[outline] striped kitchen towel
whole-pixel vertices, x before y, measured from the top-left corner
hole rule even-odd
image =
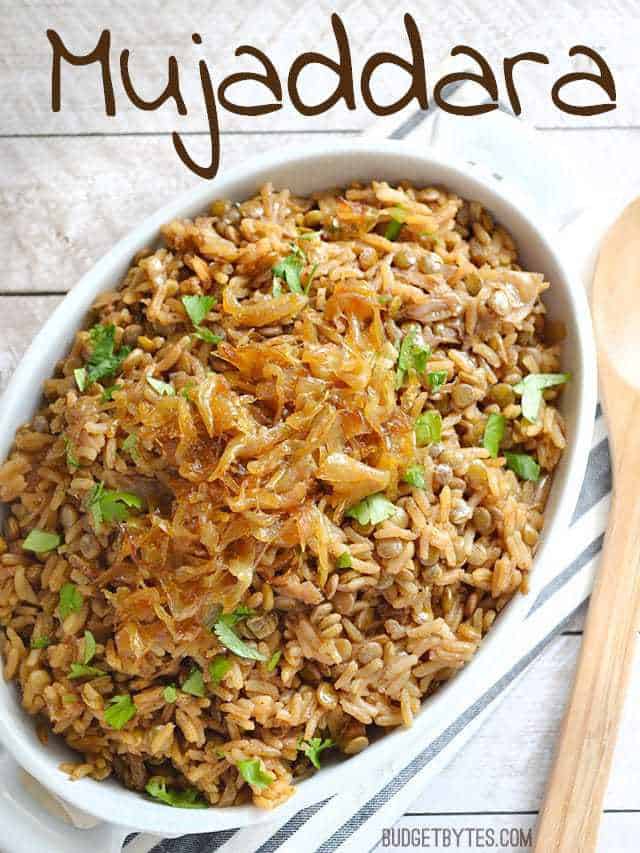
[[[593,441],[585,480],[573,519],[560,548],[558,570],[534,601],[517,642],[495,663],[491,680],[482,679],[470,690],[453,723],[435,733],[430,743],[415,743],[415,753],[396,756],[354,789],[293,813],[274,815],[274,820],[253,827],[161,840],[144,834],[129,839],[124,853],[293,853],[303,850],[348,853],[373,850],[380,840],[382,827],[391,827],[499,703],[520,676],[589,595],[602,545],[611,494],[611,472],[606,431],[600,406],[595,413]],[[620,198],[599,206],[597,211],[577,216],[582,203],[557,152],[550,151],[534,131],[505,112],[497,111],[470,121],[441,114],[419,112],[407,119],[383,119],[369,135],[415,140],[416,146],[442,149],[452,156],[481,164],[500,180],[508,182],[532,199],[549,222],[563,230],[564,249],[573,252],[586,285],[590,282],[598,240],[625,200]]]

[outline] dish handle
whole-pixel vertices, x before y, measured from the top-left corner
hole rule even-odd
[[[73,808],[51,794],[37,781],[26,773],[5,750],[0,750],[0,852],[5,853],[32,853],[39,850],[48,853],[86,853],[91,850],[97,853],[120,853],[124,839],[132,832],[127,828],[97,821],[92,817]]]

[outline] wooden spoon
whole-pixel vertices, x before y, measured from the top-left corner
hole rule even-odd
[[[627,207],[603,239],[597,264],[592,297],[592,309],[599,360],[600,388],[609,431],[614,482],[613,497],[601,564],[591,599],[575,683],[562,726],[556,758],[538,828],[536,853],[588,853],[595,850],[603,800],[631,667],[640,612],[640,197]]]

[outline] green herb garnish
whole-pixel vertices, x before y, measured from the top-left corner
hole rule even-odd
[[[104,485],[101,481],[93,488],[88,501],[88,508],[92,515],[96,529],[100,528],[103,522],[109,523],[126,521],[129,516],[128,508],[142,509],[143,504],[142,499],[132,493],[121,491],[104,489]]]
[[[129,453],[134,462],[139,461],[140,457],[137,447],[137,435],[134,433],[130,433],[127,437],[122,444],[122,450]]]
[[[402,340],[399,352],[396,371],[396,388],[400,388],[404,381],[407,372],[411,369],[415,370],[417,374],[421,374],[425,371],[430,352],[430,348],[422,343],[416,341],[417,329],[413,326]]]
[[[39,554],[48,552],[58,547],[61,543],[61,538],[58,534],[33,528],[22,543],[22,548]]]
[[[116,391],[122,390],[123,386],[119,384],[115,384],[104,388],[101,398],[101,402],[108,402],[113,400],[113,393]]]
[[[108,706],[104,712],[104,721],[112,728],[118,730],[122,729],[126,723],[136,715],[137,709],[130,694],[123,694],[111,697],[108,701]]]
[[[216,345],[223,340],[223,336],[215,333],[205,327],[198,327],[193,333],[194,336],[212,345]]]
[[[204,697],[205,693],[205,690],[202,671],[198,668],[194,667],[185,681],[181,686],[181,690],[186,693],[199,697]]]
[[[306,259],[304,254],[298,246],[291,244],[292,252],[275,265],[272,269],[273,275],[277,278],[285,281],[290,291],[294,293],[303,294],[304,292],[300,279],[300,274],[305,263]]]
[[[178,693],[176,687],[173,685],[169,685],[164,688],[163,693],[163,698],[167,703],[172,704],[176,702]]]
[[[132,451],[136,448],[137,444],[137,437],[135,433],[130,433],[124,441],[122,445],[122,449],[128,452]]]
[[[227,614],[221,614],[216,621],[213,627],[214,632],[222,645],[238,656],[244,658],[263,662],[267,660],[267,656],[247,643],[238,636],[233,629],[234,625],[241,620],[253,614],[254,612],[245,607],[240,607],[231,613]]]
[[[190,319],[194,327],[199,327],[213,306],[216,302],[215,296],[199,295],[184,295],[181,300]]]
[[[232,666],[232,662],[225,655],[217,655],[209,664],[209,674],[214,685],[219,685],[224,677]]]
[[[179,808],[208,808],[208,804],[203,798],[199,791],[195,789],[175,789],[167,788],[165,780],[154,778],[148,782],[145,789],[148,794],[155,799],[169,806]]]
[[[213,345],[217,344],[223,339],[222,336],[214,333],[209,329],[201,325],[203,321],[213,306],[216,302],[215,296],[191,295],[182,296],[182,302],[188,315],[192,322],[194,327],[194,336],[204,341]]]
[[[64,436],[63,440],[65,449],[66,457],[66,461],[69,467],[75,468],[80,467],[79,460],[75,454],[75,450],[74,446],[68,437]]]
[[[446,381],[448,376],[447,371],[443,370],[441,371],[435,371],[427,373],[427,378],[432,392],[435,393],[439,391],[439,390]]]
[[[195,387],[195,383],[192,381],[188,381],[179,392],[180,396],[184,397],[187,401],[191,401],[190,394],[190,390]]]
[[[341,569],[348,568],[352,568],[352,557],[349,551],[345,551],[336,559],[336,566]]]
[[[370,524],[375,525],[391,517],[396,513],[396,506],[384,496],[383,493],[376,493],[366,497],[362,500],[348,509],[345,513],[346,517],[354,518],[363,526]]]
[[[506,419],[504,415],[496,413],[491,413],[486,421],[483,437],[483,447],[490,452],[491,457],[495,458],[498,456],[500,445],[504,436]]]
[[[79,590],[73,583],[67,582],[61,588],[59,592],[59,599],[58,610],[62,620],[66,619],[68,615],[74,612],[78,612],[82,608],[83,602],[83,597]]]
[[[246,759],[237,762],[237,768],[242,778],[254,788],[261,790],[267,787],[275,780],[275,776],[264,768],[260,759]]]
[[[275,650],[269,659],[266,665],[267,671],[272,672],[274,671],[280,659],[282,654],[281,650]]]
[[[243,620],[256,615],[256,612],[250,608],[244,605],[240,605],[229,613],[220,615],[219,619],[232,626]]]
[[[87,371],[83,366],[82,368],[78,368],[73,371],[74,375],[74,379],[78,388],[79,392],[84,392],[87,385]]]
[[[420,447],[440,441],[442,433],[442,418],[440,412],[436,410],[433,410],[423,413],[416,419],[414,427],[417,445]]]
[[[392,219],[388,224],[385,230],[384,235],[386,239],[391,241],[395,241],[399,235],[403,223],[397,220]]]
[[[304,291],[305,295],[309,294],[311,286],[317,272],[318,264],[314,264],[308,277],[306,285]]]
[[[99,677],[105,675],[104,671],[98,668],[89,665],[95,654],[96,650],[96,644],[95,639],[91,631],[85,629],[84,636],[83,654],[81,662],[72,663],[69,676],[70,679],[75,679],[87,677]]]
[[[331,738],[323,739],[319,737],[308,739],[300,742],[299,747],[314,766],[319,770],[321,766],[319,756],[322,751],[335,745],[335,743]]]
[[[40,649],[47,648],[52,642],[49,637],[45,636],[40,637],[31,639],[30,646],[31,649]]]
[[[157,379],[148,374],[146,376],[146,380],[150,387],[160,396],[175,396],[175,390],[172,384]]]
[[[530,374],[514,386],[514,390],[521,395],[521,406],[523,417],[527,420],[535,423],[537,420],[542,400],[542,393],[544,389],[565,383],[569,381],[571,377],[571,373],[561,373],[559,374]]]
[[[104,676],[106,673],[102,670],[96,667],[79,663],[72,663],[70,668],[69,679],[76,679],[90,677],[90,678]]]
[[[86,367],[86,379],[89,385],[107,376],[114,374],[120,367],[125,358],[129,355],[131,348],[123,345],[116,353],[115,348],[115,326],[111,324],[94,326],[90,331],[90,340],[92,348]]]
[[[538,481],[540,474],[540,467],[536,460],[528,454],[505,451],[504,455],[507,463],[507,467],[515,472],[521,479],[533,481]]]
[[[391,241],[395,241],[399,235],[403,224],[406,218],[406,213],[401,207],[395,207],[390,212],[392,217],[390,221],[387,225],[384,234],[385,238]]]
[[[91,631],[85,629],[84,636],[84,641],[82,663],[86,665],[90,663],[94,656],[96,651],[96,644],[95,639]]]
[[[423,465],[415,464],[408,467],[404,473],[403,480],[410,485],[416,488],[424,489],[426,485],[425,476],[425,471]]]

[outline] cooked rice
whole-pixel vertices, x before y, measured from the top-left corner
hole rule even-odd
[[[558,371],[561,330],[545,318],[543,275],[521,271],[512,238],[478,203],[465,201],[445,189],[374,183],[300,198],[268,186],[245,203],[215,202],[208,216],[171,222],[163,230],[164,247],[139,254],[119,288],[96,298],[89,324],[115,324],[117,343],[132,346],[117,375],[80,393],[73,375],[90,357],[89,331],[78,331],[72,349],[44,386],[44,403],[30,423],[18,429],[14,450],[0,471],[0,498],[9,505],[1,546],[0,599],[5,679],[16,679],[25,711],[47,722],[83,758],[65,769],[75,777],[116,775],[128,787],[142,792],[151,777],[163,777],[173,787],[199,790],[210,804],[276,806],[294,793],[292,782],[313,770],[299,740],[328,736],[346,756],[362,751],[380,729],[410,725],[423,700],[468,661],[502,609],[517,591],[526,592],[553,470],[565,446],[564,423],[554,404],[559,388],[546,390],[538,423],[525,421],[512,386],[527,374]],[[502,447],[532,453],[543,469],[539,482],[522,481],[482,447],[483,428],[491,412],[504,414],[507,425]],[[428,371],[447,371],[446,383],[434,394],[426,377],[410,370],[401,389],[394,388],[398,344],[415,323],[430,352]],[[121,523],[96,525],[86,502],[98,482],[143,497],[144,508]],[[276,667],[228,653],[210,627],[217,615],[243,605],[256,612],[233,629],[265,656],[283,652]],[[308,296],[282,288],[274,297],[272,268],[292,251],[292,243],[304,251],[303,285],[316,269]],[[192,293],[218,296],[202,325],[225,338],[217,347],[196,337],[180,297]],[[396,514],[374,527],[344,516],[346,509],[375,491],[395,502]],[[430,408],[442,413],[442,439],[417,448],[413,421]],[[104,710],[110,696],[132,696],[137,713],[120,731],[105,723]],[[70,680],[70,664],[83,658],[85,629],[97,639],[94,664],[106,675]],[[63,545],[39,556],[20,547],[32,528],[59,532]],[[164,701],[163,688],[182,685],[194,666],[202,670],[206,691],[203,698],[178,690],[175,704]],[[265,787],[247,785],[236,762],[256,758],[275,780]],[[59,618],[59,590],[70,581],[84,596],[80,610]],[[424,466],[426,488],[413,488],[401,477],[414,462]],[[232,665],[217,686],[211,679],[209,663],[223,653]],[[397,206],[405,212],[396,241],[383,236]],[[148,375],[173,385],[175,396],[159,396],[146,379]],[[49,648],[30,648],[31,639],[47,636]],[[121,387],[106,401],[102,389],[115,382]],[[350,568],[335,565],[345,551],[352,555]]]

